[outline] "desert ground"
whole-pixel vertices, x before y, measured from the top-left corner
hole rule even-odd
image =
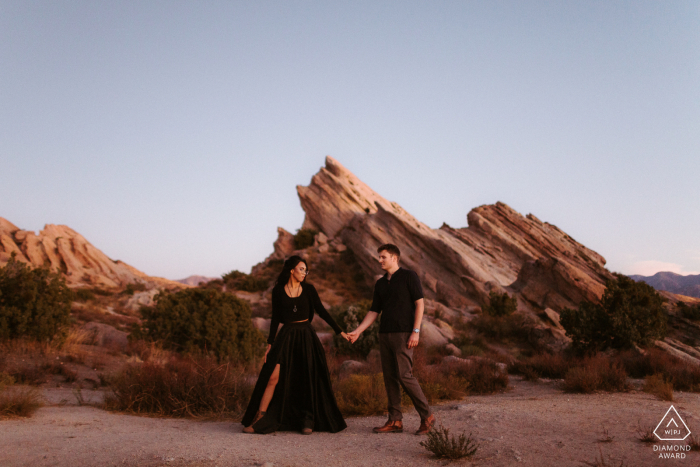
[[[370,429],[385,422],[382,416],[348,418],[348,429],[338,434],[317,433],[307,436],[292,432],[281,432],[270,435],[247,435],[239,423],[144,417],[107,412],[97,407],[103,395],[98,391],[83,391],[83,405],[79,405],[71,389],[44,389],[45,405],[31,417],[0,420],[0,466],[270,466],[376,466],[472,465],[477,466],[624,466],[700,465],[700,451],[687,452],[684,459],[660,459],[652,444],[644,444],[637,439],[638,426],[655,428],[672,403],[693,432],[700,429],[700,394],[675,392],[673,403],[660,401],[650,394],[635,390],[628,393],[568,394],[561,390],[557,381],[528,382],[511,376],[510,390],[498,394],[471,397],[434,407],[438,421],[454,433],[472,433],[481,447],[471,459],[454,461],[438,460],[418,443],[425,438],[412,434],[420,422],[415,411],[409,411],[404,418],[405,433],[374,435]],[[609,442],[602,442],[606,429]]]

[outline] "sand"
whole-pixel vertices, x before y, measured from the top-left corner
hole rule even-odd
[[[384,416],[349,418],[347,430],[337,434],[315,433],[310,436],[287,432],[265,435],[249,435],[241,432],[242,426],[236,423],[141,417],[108,412],[93,406],[78,406],[71,390],[45,389],[47,404],[31,417],[0,420],[0,466],[261,466],[429,466],[448,465],[449,461],[436,459],[418,443],[425,438],[413,435],[420,422],[414,410],[405,415],[405,433],[377,435],[371,432],[371,427],[383,424]],[[638,424],[655,427],[672,404],[695,434],[700,434],[700,394],[676,393],[673,403],[661,401],[644,392],[584,395],[562,393],[557,382],[530,383],[511,376],[511,390],[500,394],[470,397],[462,401],[436,406],[435,413],[440,423],[457,433],[472,433],[481,445],[475,456],[467,460],[454,461],[451,465],[497,466],[582,466],[604,458],[607,465],[646,466],[700,466],[700,452],[687,452],[685,459],[660,459],[653,446],[638,442],[636,431]],[[84,401],[99,402],[101,393],[83,390]],[[613,439],[607,443],[599,442],[605,428]]]

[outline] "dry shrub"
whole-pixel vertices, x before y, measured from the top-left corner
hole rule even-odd
[[[25,384],[37,386],[45,382],[46,382],[46,375],[37,364],[31,365],[21,366],[7,369],[8,374],[13,377],[16,383],[21,384]]]
[[[673,401],[673,387],[672,383],[665,381],[663,375],[659,374],[654,374],[656,375],[646,376],[643,391],[657,396],[660,400],[669,401]]]
[[[241,415],[252,393],[253,385],[247,377],[245,367],[230,363],[218,363],[214,358],[171,357],[166,363],[151,362],[127,364],[120,372],[106,379],[113,393],[105,398],[105,408],[132,413],[179,417],[236,418]]]
[[[438,458],[457,459],[474,456],[479,446],[477,442],[472,437],[471,432],[468,438],[464,432],[457,438],[450,436],[448,429],[441,425],[440,427],[431,429],[428,433],[426,441],[421,441],[420,445],[424,447]]]
[[[6,388],[7,386],[11,386],[15,383],[15,379],[5,371],[0,371],[0,392]]]
[[[40,369],[44,373],[62,376],[65,380],[65,381],[70,383],[77,381],[77,372],[72,370],[62,363],[56,361],[52,361],[52,362],[41,365]]]
[[[648,349],[645,355],[640,355],[639,353],[627,352],[622,353],[618,356],[618,360],[631,376],[637,378],[641,378],[658,374],[663,375],[664,379],[672,384],[674,389],[679,391],[696,392],[700,392],[700,367],[675,357],[659,349]]]
[[[572,362],[560,354],[541,353],[520,361],[514,362],[509,368],[510,372],[523,375],[526,380],[535,381],[540,378],[563,379],[567,372],[572,367]]]
[[[22,388],[12,387],[0,392],[0,417],[11,416],[29,417],[39,408],[43,405],[41,397],[38,391],[33,388]]]
[[[607,358],[600,356],[596,356],[584,359],[581,366],[571,368],[566,374],[564,380],[564,388],[566,392],[583,393],[590,393],[600,390],[612,392],[627,391],[631,388],[627,382],[627,374],[621,366],[612,362]]]
[[[649,444],[658,443],[658,438],[654,434],[654,427],[648,425],[643,427],[639,421],[636,431],[638,440],[641,442]]]
[[[596,456],[595,461],[591,462],[584,461],[585,464],[594,467],[627,467],[623,459],[620,459],[619,463],[608,456],[608,460],[606,460],[600,448],[599,451],[600,457]]]
[[[382,414],[386,412],[387,404],[387,398],[382,375],[380,374],[353,374],[346,378],[336,381],[334,385],[334,392],[337,403],[343,415],[348,416],[365,416]]]
[[[172,358],[175,354],[169,350],[164,350],[160,344],[156,342],[149,342],[142,340],[130,340],[127,347],[126,354],[131,357],[135,357],[144,362],[149,362],[163,364]]]

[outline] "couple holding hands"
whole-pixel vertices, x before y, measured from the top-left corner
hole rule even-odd
[[[382,312],[379,334],[380,354],[384,381],[388,399],[388,420],[384,426],[373,428],[374,433],[402,432],[401,387],[408,394],[421,418],[421,424],[416,434],[426,434],[435,422],[426,398],[412,372],[413,350],[417,345],[424,308],[422,288],[417,274],[413,271],[399,267],[400,249],[392,244],[385,244],[378,248],[380,266],[386,273],[375,284],[372,305],[364,320],[354,331],[346,333],[335,322],[323,305],[315,288],[305,280],[309,270],[305,260],[296,255],[287,259],[272,291],[272,316],[265,360],[242,422],[244,432],[265,434],[280,430],[297,430],[306,435],[315,431],[339,432],[347,426],[337,405],[332,389],[324,350],[311,324],[315,312],[332,327],[335,332],[353,344]],[[277,336],[277,331],[280,323],[285,324]]]

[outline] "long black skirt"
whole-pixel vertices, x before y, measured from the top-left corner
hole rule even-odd
[[[318,337],[309,322],[284,324],[268,354],[266,362],[263,366],[242,422],[243,426],[249,426],[256,414],[268,382],[277,364],[280,364],[279,379],[272,398],[265,415],[252,426],[256,433],[270,433],[276,431],[298,431],[304,428],[335,433],[344,430],[347,426],[337,405],[332,389],[324,349]]]

